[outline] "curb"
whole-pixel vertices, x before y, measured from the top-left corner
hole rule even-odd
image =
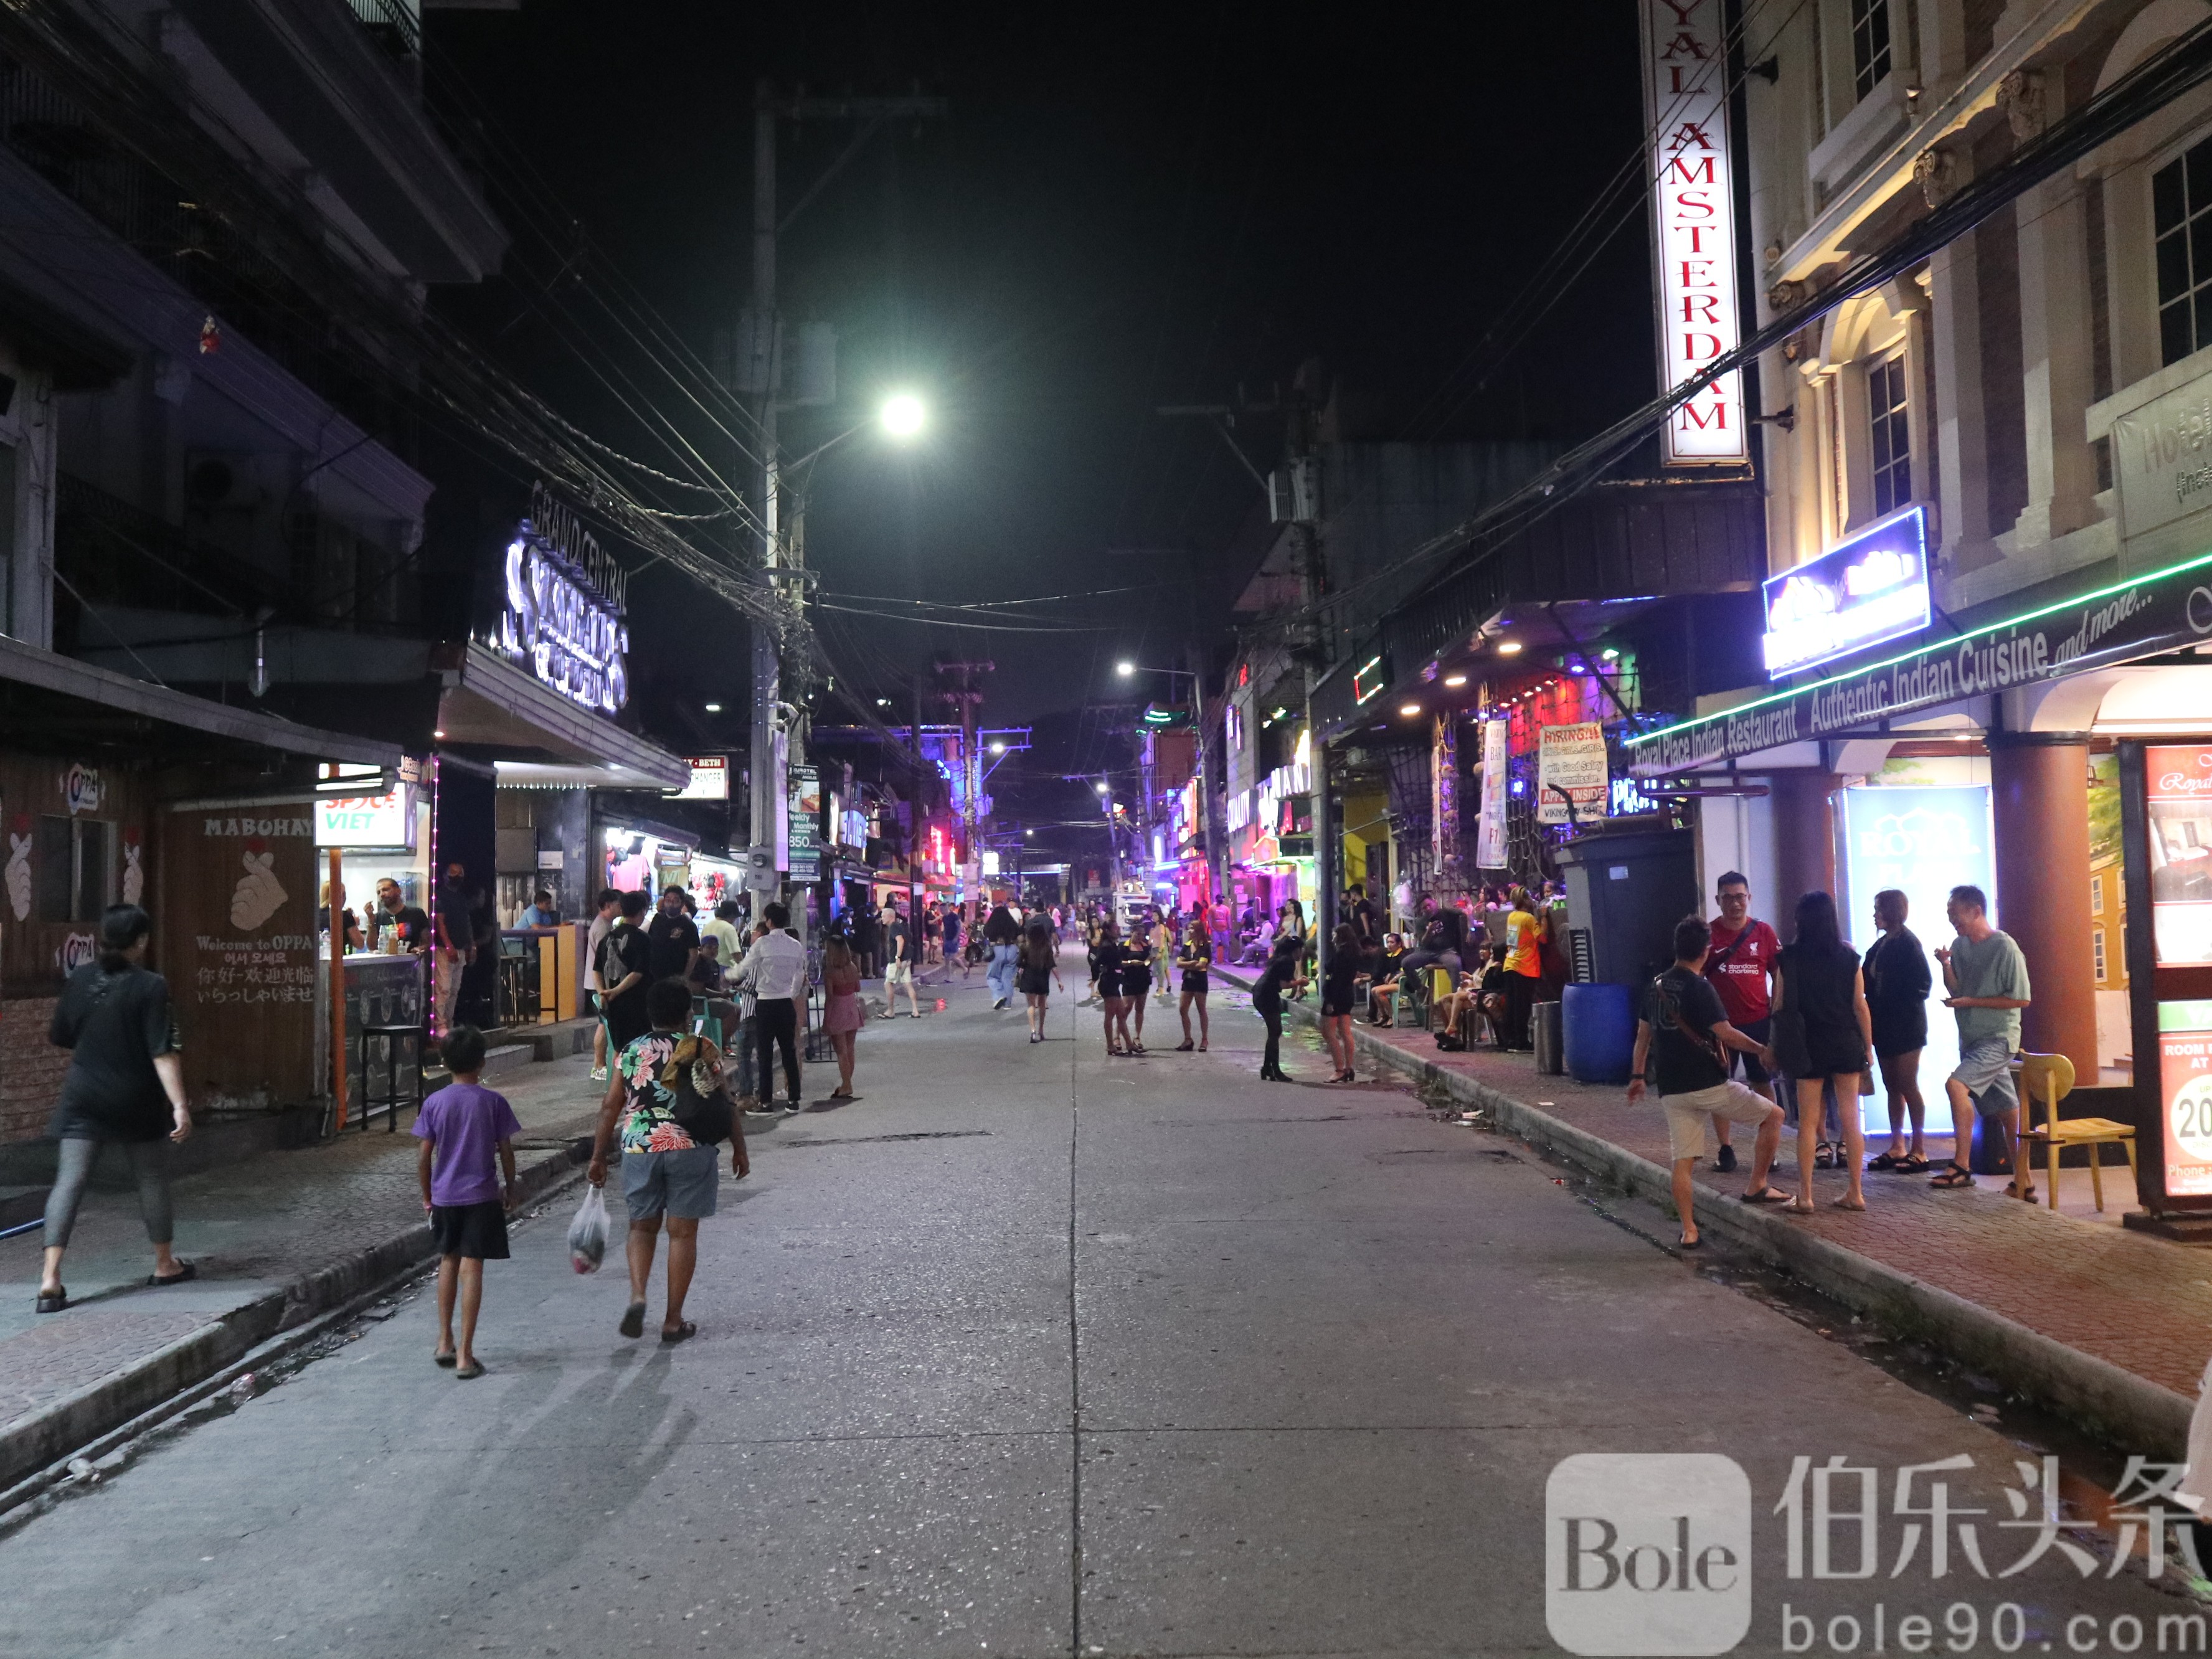
[[[0,1433],[0,1510],[21,1503],[51,1482],[36,1477],[128,1424],[137,1433],[191,1402],[180,1397],[275,1339],[299,1337],[309,1322],[409,1276],[431,1257],[428,1223],[417,1223],[317,1272],[295,1279],[75,1392],[8,1425]],[[574,1171],[565,1148],[517,1164],[517,1208],[549,1195]]]
[[[2064,1412],[2087,1430],[2125,1450],[2168,1458],[2185,1458],[2194,1401],[2106,1360],[2077,1350],[1940,1287],[1701,1187],[1710,1203],[1699,1208],[1699,1224],[1873,1320],[1996,1377],[2017,1392]],[[1354,1042],[1366,1055],[1462,1103],[1488,1111],[1498,1127],[1628,1193],[1667,1206],[1673,1200],[1669,1170],[1467,1075],[1419,1059],[1353,1025]],[[1318,1015],[1304,1003],[1285,1003],[1292,1021],[1317,1027]],[[1231,981],[1250,989],[1240,975]]]

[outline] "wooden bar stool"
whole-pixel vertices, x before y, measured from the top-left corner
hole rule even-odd
[[[2020,1070],[2027,1119],[2032,1120],[2039,1099],[2045,1107],[2045,1121],[2039,1127],[2024,1124],[2021,1141],[2040,1140],[2047,1148],[2046,1200],[2049,1208],[2057,1208],[2059,1162],[2063,1148],[2078,1145],[2088,1147],[2096,1211],[2104,1211],[2101,1180],[2101,1146],[2116,1142],[2124,1149],[2132,1176],[2136,1163],[2134,1127],[2112,1120],[2094,1117],[2061,1120],[2057,1104],[2074,1089],[2076,1073],[2071,1060],[2063,1054],[2022,1054]],[[2032,1156],[2023,1151],[2022,1164],[2032,1165]]]

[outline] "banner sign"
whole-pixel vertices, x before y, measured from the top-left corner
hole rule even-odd
[[[1878,730],[1891,717],[2192,645],[2212,636],[2212,554],[1908,650],[1890,659],[1624,740],[1637,775],[1669,775],[1801,741]]]
[[[2157,1004],[2166,1194],[2170,1196],[2212,1196],[2212,1001],[2166,1001]]]
[[[1818,558],[1767,580],[1764,586],[1766,628],[1763,647],[1768,678],[1775,678],[1926,628],[1932,617],[1924,509],[1916,505],[1866,528]]]
[[[1564,824],[1607,815],[1609,775],[1604,731],[1600,722],[1579,722],[1547,726],[1540,729],[1537,819],[1542,824]]]
[[[1662,383],[1669,392],[1697,381],[1706,367],[1741,343],[1723,0],[1642,0],[1639,6],[1650,152],[1655,269]],[[1665,463],[1671,466],[1746,464],[1748,431],[1741,374],[1731,370],[1674,412],[1665,429]]]
[[[696,800],[726,800],[729,795],[727,757],[721,756],[688,758],[690,781],[684,789],[663,792],[665,799]]]
[[[1502,719],[1483,720],[1483,777],[1479,817],[1476,861],[1479,869],[1500,870],[1506,867],[1506,811],[1508,790],[1510,721]]]
[[[791,766],[787,771],[788,827],[787,872],[794,884],[810,884],[819,878],[819,837],[823,799],[817,769],[811,766]]]
[[[402,783],[386,793],[363,797],[332,797],[319,795],[315,799],[314,845],[321,848],[364,848],[416,850],[415,788]]]
[[[2145,793],[2156,960],[2160,967],[2212,965],[2212,745],[2152,745],[2145,748]]]

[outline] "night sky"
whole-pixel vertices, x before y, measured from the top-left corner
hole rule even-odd
[[[1114,657],[1170,661],[1224,619],[1192,611],[1192,576],[1219,558],[1258,491],[1212,433],[1156,416],[1158,403],[1264,402],[1310,358],[1337,382],[1351,437],[1578,436],[1646,398],[1653,381],[1646,228],[1638,210],[1479,396],[1457,368],[1537,264],[1636,151],[1641,124],[1632,11],[1620,2],[1297,12],[1253,5],[1126,6],[1050,16],[1034,7],[749,7],[528,0],[521,12],[430,14],[431,102],[484,161],[488,189],[517,238],[506,275],[477,292],[440,298],[531,385],[592,433],[663,467],[671,455],[608,388],[623,376],[655,398],[716,465],[736,465],[728,441],[672,395],[637,343],[592,303],[617,270],[702,359],[749,289],[751,88],[758,76],[820,94],[927,92],[950,100],[948,119],[885,130],[796,221],[782,244],[781,307],[787,319],[827,319],[841,334],[840,406],[787,414],[784,447],[798,455],[861,417],[889,388],[915,389],[933,408],[927,441],[900,453],[864,433],[819,464],[806,534],[824,593],[964,601],[1128,589],[1050,611],[1099,631],[994,634],[825,612],[823,641],[850,681],[874,693],[943,653],[995,661],[986,723],[1042,722],[1037,775],[1096,763],[1069,748],[1082,705],[1115,696]],[[634,679],[667,702],[726,702],[728,743],[741,741],[741,629],[688,583],[662,570],[634,586]],[[846,144],[848,126],[784,128],[781,191],[788,205]],[[1263,472],[1276,459],[1280,430],[1256,416],[1238,434]],[[596,251],[580,258],[571,215]]]

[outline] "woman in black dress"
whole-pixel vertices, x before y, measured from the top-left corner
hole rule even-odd
[[[1301,942],[1294,938],[1277,939],[1267,964],[1251,994],[1252,1006],[1266,1024],[1267,1034],[1260,1076],[1266,1080],[1289,1080],[1279,1066],[1279,1045],[1282,1030],[1283,996],[1286,987],[1294,991],[1305,983],[1298,970]]]
[[[1123,978],[1126,948],[1120,939],[1118,924],[1109,918],[1102,921],[1091,954],[1096,984],[1101,1002],[1107,1056],[1113,1057],[1133,1049],[1133,1037],[1130,1035]]]
[[[1031,917],[1018,958],[1018,983],[1027,1001],[1030,1042],[1042,1042],[1048,1000],[1052,987],[1060,983],[1056,937],[1040,915]]]
[[[1870,1170],[1920,1174],[1929,1168],[1923,1145],[1925,1107],[1917,1076],[1920,1054],[1927,1038],[1927,1003],[1932,984],[1932,972],[1922,944],[1905,925],[1909,908],[1906,894],[1895,889],[1879,891],[1874,898],[1874,918],[1883,936],[1867,951],[1863,964],[1863,983],[1872,1020],[1873,1048],[1887,1098],[1890,1136],[1888,1149],[1867,1164]],[[1909,1152],[1903,1145],[1903,1105],[1910,1115],[1911,1132]]]
[[[1842,1121],[1848,1183],[1846,1194],[1833,1201],[1839,1209],[1863,1210],[1863,1137],[1857,1091],[1872,1043],[1872,1024],[1857,953],[1842,939],[1832,896],[1817,890],[1802,895],[1796,907],[1795,940],[1778,953],[1773,1003],[1774,1046],[1779,1070],[1792,1079],[1798,1102],[1799,1194],[1791,1208],[1801,1212],[1811,1212],[1815,1144],[1822,1113],[1824,1088],[1832,1084]]]
[[[1201,920],[1194,916],[1176,960],[1181,976],[1180,1011],[1184,1036],[1178,1051],[1192,1051],[1191,1012],[1194,1002],[1198,1012],[1199,1030],[1196,1049],[1201,1052],[1207,1050],[1209,1032],[1207,1009],[1209,975],[1213,958],[1213,946]]]
[[[142,1214],[155,1258],[152,1285],[173,1285],[196,1277],[194,1265],[176,1260],[173,1251],[173,1217],[167,1173],[168,1145],[187,1139],[192,1126],[167,981],[144,968],[151,919],[136,905],[117,905],[101,916],[100,958],[71,975],[55,1006],[48,1040],[72,1054],[47,1133],[59,1142],[58,1174],[45,1208],[43,1271],[34,1307],[40,1314],[60,1312],[70,1304],[59,1273],[86,1183],[103,1144],[115,1141],[126,1152],[139,1188]]]
[[[1347,922],[1339,924],[1331,935],[1329,951],[1322,978],[1321,1026],[1335,1068],[1333,1082],[1357,1082],[1351,1024],[1357,997],[1357,981],[1364,968],[1356,929]]]
[[[1141,912],[1133,924],[1131,937],[1125,947],[1121,975],[1125,1018],[1124,1032],[1126,1051],[1141,1056],[1146,1052],[1141,1042],[1146,999],[1152,988],[1153,945],[1151,937],[1152,921]]]

